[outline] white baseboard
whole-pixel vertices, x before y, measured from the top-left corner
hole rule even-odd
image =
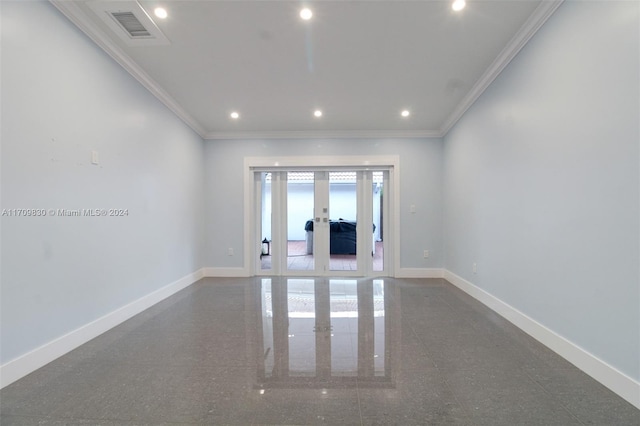
[[[0,366],[0,389],[27,375],[125,321],[152,306],[194,283],[203,277],[203,268],[165,286],[85,325],[45,344]]]
[[[442,268],[399,268],[396,272],[395,277],[398,278],[442,278],[444,277]]]
[[[570,362],[587,374],[635,406],[640,409],[640,383],[568,340],[482,289],[448,270],[444,270],[444,278],[452,284],[484,304],[499,314],[525,332]]]
[[[203,267],[204,277],[250,277],[251,275],[248,268],[240,267]]]

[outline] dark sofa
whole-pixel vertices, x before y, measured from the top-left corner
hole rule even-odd
[[[330,226],[330,254],[346,254],[355,255],[357,246],[356,221],[351,221],[339,220],[335,221],[331,220],[329,224]],[[313,250],[313,220],[308,220],[305,225],[305,231],[307,231],[307,253],[311,254]],[[375,225],[373,225],[373,231],[375,231]]]

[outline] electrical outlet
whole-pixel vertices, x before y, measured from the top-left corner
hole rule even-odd
[[[429,256],[429,250],[424,250],[423,254],[424,258],[428,258]]]
[[[234,254],[234,249],[232,248],[228,248],[228,254],[229,256],[233,256]]]
[[[473,263],[473,272],[474,274],[477,273],[477,263]]]

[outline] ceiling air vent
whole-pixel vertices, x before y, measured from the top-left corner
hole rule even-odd
[[[110,30],[114,32],[127,46],[141,46],[164,45],[171,44],[150,16],[140,4],[136,1],[129,0],[103,1],[99,1],[88,2],[87,4]]]
[[[127,31],[132,38],[151,37],[151,34],[136,17],[132,12],[115,12],[111,13],[112,17]]]

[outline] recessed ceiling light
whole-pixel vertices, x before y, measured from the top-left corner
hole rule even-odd
[[[465,0],[455,0],[452,5],[452,9],[455,11],[459,11],[465,8],[466,4]]]
[[[163,19],[167,18],[168,14],[166,10],[166,9],[159,7],[154,10],[154,13],[158,18]]]
[[[320,110],[315,110],[314,112],[314,116],[317,117],[321,117],[323,114],[324,113]]]
[[[235,111],[234,111],[230,113],[230,117],[233,119],[238,119],[239,117],[239,113]]]
[[[308,8],[303,8],[300,12],[300,17],[304,20],[310,20],[313,15],[312,11]]]
[[[410,111],[408,110],[405,110],[401,111],[401,116],[406,118],[407,117],[410,115]]]

